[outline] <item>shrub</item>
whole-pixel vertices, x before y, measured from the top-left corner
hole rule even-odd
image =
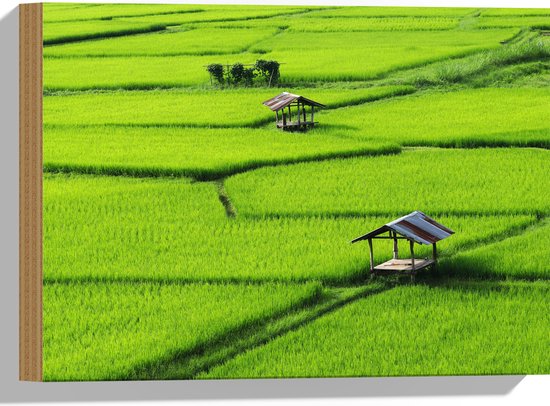
[[[280,76],[280,71],[279,69],[280,65],[277,61],[271,60],[257,60],[255,64],[255,68],[258,73],[258,75],[263,77],[269,86],[277,84]]]
[[[243,84],[250,87],[253,83],[255,77],[261,77],[269,86],[278,84],[280,76],[280,65],[277,61],[269,60],[257,60],[255,64],[250,68],[246,68],[242,63],[238,62],[226,68],[220,64],[211,64],[206,67],[210,75],[220,84],[231,84],[236,85]]]
[[[207,67],[208,72],[210,73],[211,77],[215,78],[218,83],[223,85],[224,83],[224,69],[222,65],[220,64],[209,64]]]

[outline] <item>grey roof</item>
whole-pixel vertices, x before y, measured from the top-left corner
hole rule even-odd
[[[322,104],[314,101],[310,99],[304,97],[300,95],[293,94],[293,93],[284,92],[270,99],[263,102],[263,104],[270,108],[273,112],[281,109],[287,106],[293,102],[298,100],[306,105],[310,105],[320,107],[326,107]]]
[[[455,232],[434,220],[422,212],[415,211],[407,215],[397,219],[351,241],[353,243],[374,237],[387,231],[392,230],[399,234],[420,244],[429,245],[448,237]]]

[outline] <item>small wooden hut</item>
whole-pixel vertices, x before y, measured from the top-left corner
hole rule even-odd
[[[370,265],[369,267],[371,274],[404,274],[411,275],[412,280],[417,272],[428,267],[434,267],[437,260],[437,250],[436,243],[441,240],[450,236],[455,233],[450,229],[437,222],[420,211],[415,211],[407,215],[397,219],[351,241],[353,243],[360,241],[367,240],[369,245]],[[374,264],[373,246],[372,239],[388,239],[393,240],[393,258],[385,262],[378,265]],[[415,259],[414,248],[415,243],[423,245],[432,245],[432,258]],[[398,240],[405,240],[409,242],[410,258],[399,259]]]
[[[314,113],[315,107],[326,107],[322,104],[306,98],[302,96],[286,92],[284,92],[262,103],[275,112],[276,124],[277,128],[289,131],[302,131],[314,127],[315,123],[314,118]],[[310,113],[306,112],[306,107],[309,107]]]

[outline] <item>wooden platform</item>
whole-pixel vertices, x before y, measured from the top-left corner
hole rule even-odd
[[[287,121],[284,125],[282,121],[278,121],[277,124],[277,128],[281,128],[285,130],[289,130],[293,131],[298,130],[304,128],[302,129],[313,128],[316,123],[317,122],[309,121],[291,121],[293,122]]]
[[[397,273],[401,272],[405,273],[409,272],[413,272],[412,263],[412,259],[392,259],[374,267],[374,271],[384,273],[384,272],[391,273]],[[436,262],[432,259],[415,259],[415,267],[414,272],[423,269],[432,265]]]

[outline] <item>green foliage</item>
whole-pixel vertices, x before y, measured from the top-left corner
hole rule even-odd
[[[550,190],[550,179],[548,175],[550,151],[535,149],[476,149],[472,150],[419,148],[396,155],[299,164],[282,167],[265,168],[232,177],[226,183],[227,190],[241,213],[265,215],[320,215],[324,214],[345,215],[391,214],[396,216],[420,209],[428,214],[492,214],[517,213],[532,214],[539,213],[550,214],[550,195],[534,191]]]
[[[546,108],[550,102],[550,91],[546,88],[535,89],[531,88],[482,88],[457,91],[425,92],[406,97],[378,102],[336,111],[327,111],[320,114],[319,119],[340,126],[347,126],[349,136],[393,142],[403,145],[420,146],[418,145],[449,147],[504,146],[530,146],[548,148],[550,144],[550,111]]]
[[[547,220],[529,229],[525,233],[485,246],[480,246],[472,250],[461,253],[445,262],[445,267],[458,275],[472,275],[490,277],[540,279],[550,279],[550,269],[547,265],[550,261],[550,224]]]
[[[274,114],[261,103],[277,94],[273,89],[265,88],[244,89],[240,88],[219,89],[134,91],[96,92],[49,96],[44,98],[44,124],[68,125],[96,125],[100,124],[119,125],[143,125],[165,127],[172,125],[202,127],[232,127],[257,126],[273,122]],[[406,94],[415,90],[409,86],[385,86],[366,88],[350,89],[330,88],[292,88],[293,91],[324,103],[330,108],[356,104],[388,97],[398,94]]]
[[[535,40],[527,42],[521,42],[497,49],[484,52],[475,55],[463,61],[447,61],[437,65],[432,75],[427,75],[423,78],[425,83],[436,84],[456,83],[467,82],[475,79],[475,75],[488,71],[494,70],[497,67],[527,62],[534,61],[546,60],[550,59],[550,45],[540,40]]]
[[[210,64],[207,66],[207,70],[213,79],[214,78],[219,84],[223,85],[225,81],[224,76],[224,70],[222,65],[220,64]]]
[[[548,26],[549,10],[374,7],[282,7],[278,6],[48,4],[44,6],[44,171],[44,368],[46,380],[231,378],[235,377],[548,373],[547,347],[548,245],[548,149],[550,145],[548,51],[549,38],[536,30]],[[367,281],[368,251],[365,244],[350,244],[349,240],[415,209],[422,209],[457,233],[437,244],[441,260],[435,273],[421,273],[413,286],[386,280]],[[298,93],[328,105],[315,117],[321,124],[305,134],[276,131],[272,113],[260,103],[283,90]],[[376,240],[373,253],[377,263],[391,258],[391,240]],[[209,65],[224,86],[209,88],[209,69]],[[415,248],[418,258],[432,255],[429,245]],[[423,148],[419,146],[478,148],[473,150]],[[236,62],[226,73],[218,67]],[[285,64],[282,78],[277,61]],[[280,90],[267,88],[279,82]]]
[[[256,61],[255,68],[260,76],[263,77],[265,81],[268,86],[272,86],[277,85],[280,77],[280,65],[277,61],[271,60],[265,60],[261,59]]]
[[[308,81],[306,82],[360,80],[371,79],[395,70],[419,66],[442,59],[467,55],[486,49],[500,47],[499,42],[510,38],[517,33],[518,29],[498,29],[500,30],[418,32],[412,31],[378,32],[289,33],[284,33],[258,43],[249,49],[254,53],[263,52],[262,59],[284,62],[284,82]],[[239,36],[230,36],[219,44],[199,35],[200,29],[178,34],[159,34],[163,40],[174,41],[168,54],[172,55],[185,52],[179,41],[187,35],[196,39],[193,44],[200,55],[165,56],[166,51],[156,51],[158,40],[129,38],[129,43],[141,42],[143,46],[129,49],[129,55],[122,57],[44,58],[44,86],[46,90],[75,89],[144,89],[178,87],[208,83],[209,78],[204,66],[220,62],[220,57],[215,55],[205,55],[197,44],[204,42],[212,46],[211,50],[241,49]],[[252,63],[258,58],[251,53],[226,56],[244,64]],[[103,53],[107,52],[102,46],[85,44],[81,46]],[[110,48],[115,55],[123,54],[117,43],[113,42]],[[66,47],[79,45],[67,43]],[[217,30],[229,33],[233,30]],[[167,73],[165,66],[172,67]],[[153,57],[151,53],[164,56]],[[248,38],[254,34],[246,34]]]
[[[237,218],[227,218],[217,195],[215,184],[192,183],[179,179],[137,179],[117,177],[46,175],[44,181],[44,280],[48,282],[65,281],[162,281],[166,282],[213,281],[233,282],[260,281],[302,282],[309,280],[321,280],[333,283],[362,281],[367,277],[366,268],[368,259],[363,244],[350,245],[350,240],[391,220],[394,215],[372,216],[363,215],[338,217],[329,215],[261,218],[243,209],[236,201]],[[474,245],[479,241],[490,240],[530,225],[535,219],[531,216],[501,216],[437,216],[438,220],[455,230],[457,235],[440,243],[440,252],[449,254]],[[390,245],[381,243],[375,246],[376,260],[386,260],[391,252]],[[429,247],[417,250],[420,256],[429,255]]]
[[[244,76],[244,69],[245,69],[242,63],[235,63],[230,67],[229,72],[230,82],[236,85],[240,84],[243,80]]]
[[[463,17],[475,11],[475,9],[469,8],[437,7],[439,8],[429,7],[341,7],[337,9],[325,9],[309,15],[312,17],[322,17],[330,19],[337,17],[341,17],[353,19],[380,17],[440,17],[444,16],[451,17]]]
[[[44,8],[44,21],[48,23],[66,21],[70,22],[88,20],[107,20],[116,21],[120,19],[124,21],[140,22],[148,21],[165,25],[175,25],[199,21],[219,21],[265,17],[289,14],[306,11],[310,8],[275,6],[252,6],[242,5],[237,8],[225,5],[195,5],[173,4],[160,5],[154,4],[67,4],[62,7],[47,3]]]
[[[132,379],[134,370],[141,365],[154,364],[159,361],[180,354],[199,352],[213,340],[230,335],[244,326],[252,324],[313,299],[319,294],[320,287],[313,283],[290,287],[279,284],[245,285],[213,285],[205,284],[171,285],[163,283],[105,283],[91,284],[77,282],[73,284],[45,284],[44,289],[44,381],[110,380]]]
[[[110,175],[148,176],[188,176],[200,180],[211,180],[268,165],[275,165],[343,157],[397,153],[400,149],[395,144],[344,138],[332,135],[306,133],[292,134],[274,129],[221,128],[217,129],[196,128],[118,126],[46,126],[44,130],[44,170],[50,172],[58,171]]]
[[[523,371],[534,374],[544,373],[550,369],[550,361],[547,355],[549,315],[547,301],[549,289],[547,284],[507,283],[503,284],[447,282],[443,285],[402,286],[361,299],[325,316],[302,328],[275,339],[265,345],[246,352],[205,374],[200,378],[238,378],[366,376],[471,375],[489,375],[507,371]]]
[[[44,49],[44,57],[101,57],[112,56],[129,57],[148,56],[213,55],[237,54],[244,51],[250,46],[263,39],[270,38],[277,30],[271,27],[254,29],[238,28],[234,29],[212,28],[188,29],[188,28],[165,30],[145,35],[131,35],[113,38],[104,38],[93,41],[85,41],[49,46]]]
[[[480,20],[478,26],[481,28],[512,27],[517,27],[550,28],[550,10],[546,16],[512,16],[508,17],[496,16],[483,16]]]
[[[100,20],[91,20],[89,21],[81,21],[76,24],[73,22],[49,23],[44,25],[43,40],[44,45],[52,45],[98,38],[117,37],[133,34],[145,33],[159,31],[165,29],[165,26],[159,24],[143,23],[137,23],[122,21]],[[45,47],[45,53],[47,54],[49,49]]]

